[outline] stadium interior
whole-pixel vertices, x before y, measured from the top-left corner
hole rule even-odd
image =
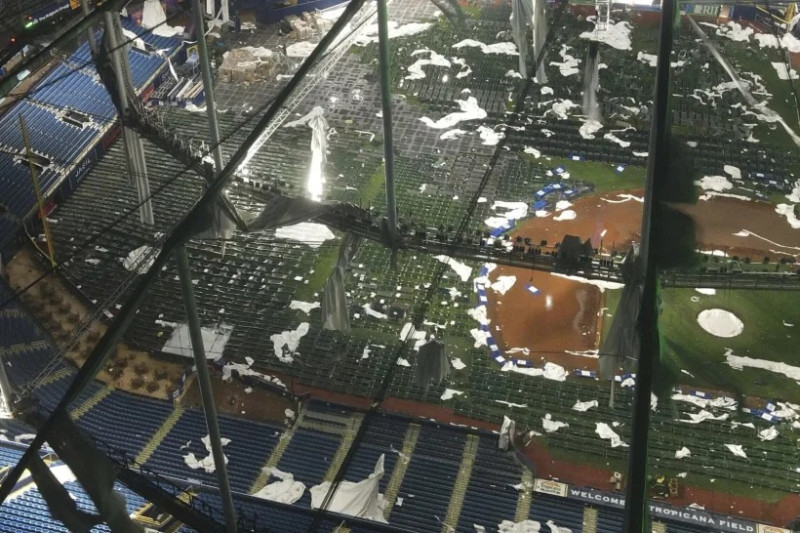
[[[725,4],[694,0],[0,0],[0,470],[0,533],[54,532],[625,533],[788,533],[800,531],[800,104],[800,12],[796,3],[746,0]]]

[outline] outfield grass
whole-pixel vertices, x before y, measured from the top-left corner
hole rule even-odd
[[[666,366],[678,376],[679,382],[692,385],[720,389],[765,398],[781,398],[795,402],[800,401],[800,386],[793,380],[771,371],[749,368],[735,370],[725,363],[725,350],[730,349],[737,355],[782,362],[794,366],[800,366],[800,353],[798,341],[800,332],[800,308],[796,294],[790,291],[719,291],[713,296],[702,295],[691,289],[668,289],[661,292],[663,305],[659,323],[663,337],[662,358]],[[695,320],[699,312],[709,308],[721,308],[732,312],[742,320],[745,329],[741,335],[726,339],[715,337],[702,330]],[[691,297],[699,297],[699,302],[692,302]],[[786,327],[783,321],[796,326]],[[694,377],[688,375],[681,370],[689,371]]]
[[[604,311],[602,327],[601,340],[605,338],[608,333],[614,317],[616,313],[622,291],[622,289],[611,290],[607,289],[604,293],[603,307],[608,308]]]
[[[563,165],[570,174],[570,179],[580,180],[590,182],[595,185],[595,194],[639,188],[643,188],[645,183],[646,171],[644,167],[627,166],[621,174],[614,173],[614,166],[610,164],[585,161],[575,161],[557,158],[551,158],[552,168]]]
[[[662,335],[662,356],[664,364],[677,376],[680,384],[724,390],[764,398],[781,398],[795,402],[800,401],[800,385],[783,375],[764,370],[749,368],[741,371],[733,369],[725,363],[725,349],[730,349],[737,355],[782,362],[800,367],[800,350],[797,345],[800,338],[800,306],[797,301],[797,295],[789,291],[719,291],[713,296],[703,295],[692,289],[665,289],[660,292],[663,303],[659,324]],[[712,336],[699,327],[696,320],[700,311],[710,308],[728,309],[744,322],[744,331],[740,336],[726,339]],[[615,315],[622,290],[606,290],[603,306],[608,308],[603,324],[603,338],[607,334],[613,319],[606,315]],[[795,327],[785,327],[784,320]],[[692,297],[700,298],[698,302],[692,302]],[[693,377],[680,370],[690,372]]]
[[[792,127],[796,130],[797,118],[793,97],[791,95],[789,82],[785,80],[780,80],[775,69],[771,65],[772,60],[779,63],[780,59],[775,50],[760,50],[755,53],[749,53],[740,43],[726,42],[722,52],[727,57],[738,62],[739,72],[751,72],[760,76],[768,92],[774,96],[768,102],[768,106],[775,111]],[[754,130],[754,136],[763,143],[775,144],[796,150],[796,145],[781,126],[773,124],[759,124]],[[765,97],[757,96],[757,100],[761,101]],[[770,128],[775,125],[775,129]]]
[[[295,298],[302,301],[310,301],[314,299],[314,295],[323,289],[331,273],[337,262],[340,248],[339,244],[324,247],[316,254],[313,267],[313,271],[308,278],[308,283],[299,287],[295,294]],[[384,184],[384,171],[382,163],[375,170],[360,189],[358,200],[361,206],[368,207],[383,190]]]
[[[308,283],[301,285],[295,293],[294,298],[301,301],[313,301],[316,299],[315,294],[321,291],[324,287],[331,273],[337,262],[340,248],[339,244],[330,246],[322,247],[316,255],[313,266],[313,271],[308,277]]]
[[[383,164],[380,164],[370,176],[366,183],[360,188],[360,194],[359,198],[361,206],[365,208],[375,201],[378,195],[383,191],[385,179]]]
[[[646,167],[629,166],[620,174],[614,173],[614,165],[589,161],[574,161],[569,159],[545,156],[537,159],[532,154],[522,154],[525,159],[548,168],[554,168],[563,165],[570,174],[570,179],[586,181],[595,184],[595,194],[632,189],[643,188],[646,180]]]

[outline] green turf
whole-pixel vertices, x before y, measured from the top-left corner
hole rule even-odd
[[[322,247],[315,257],[314,263],[312,267],[313,271],[308,277],[308,283],[301,285],[295,293],[295,299],[303,301],[311,301],[316,299],[315,294],[323,289],[337,261],[340,247],[337,243],[336,245]]]
[[[771,66],[771,62],[781,62],[777,50],[759,50],[755,53],[751,50],[752,46],[748,44],[746,49],[741,42],[725,42],[722,52],[726,57],[738,63],[738,73],[751,72],[760,76],[768,92],[773,95],[767,105],[781,116],[796,132],[798,118],[794,100],[791,94],[791,84],[786,80],[780,80],[775,69]],[[782,126],[772,124],[759,124],[754,130],[754,136],[763,143],[781,145],[796,150],[796,146]],[[756,96],[757,101],[762,101],[764,96]]]
[[[313,272],[309,275],[307,283],[298,288],[295,294],[295,298],[301,300],[312,300],[315,294],[323,289],[337,261],[340,248],[339,244],[323,247],[315,257],[313,268]],[[358,201],[360,205],[365,207],[371,205],[383,190],[384,182],[384,176],[383,165],[379,165],[360,189]]]
[[[793,366],[800,366],[800,352],[797,348],[800,324],[800,307],[795,293],[790,291],[719,291],[713,296],[702,295],[691,289],[668,289],[662,291],[663,307],[659,322],[664,341],[663,352],[665,364],[675,372],[683,383],[735,392],[766,398],[781,398],[795,402],[800,401],[800,386],[793,380],[781,374],[759,369],[747,368],[742,371],[733,369],[725,363],[725,352],[729,347],[737,355],[783,362]],[[699,312],[709,308],[720,308],[731,311],[744,322],[744,332],[739,336],[725,339],[712,336],[701,328],[695,320]],[[689,371],[694,377],[684,374],[681,370]],[[785,327],[784,321],[797,326]],[[690,300],[695,296],[699,298],[698,303]]]
[[[639,188],[643,188],[645,183],[646,171],[644,167],[627,166],[621,174],[614,173],[614,166],[610,164],[585,161],[575,161],[557,158],[551,158],[548,164],[552,163],[553,168],[561,165],[565,166],[570,174],[570,179],[580,180],[593,183],[595,187],[595,194]]]
[[[378,196],[383,190],[385,177],[383,164],[380,164],[370,176],[366,183],[361,187],[359,199],[361,206],[366,207],[373,203]]]
[[[608,308],[604,312],[601,339],[604,339],[608,333],[618,306],[622,291],[621,289],[613,290],[606,289],[604,293],[604,302],[602,307]]]

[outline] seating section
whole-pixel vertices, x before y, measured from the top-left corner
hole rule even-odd
[[[66,65],[62,64],[56,67],[41,83],[34,91],[32,97],[34,101],[48,104],[57,108],[74,109],[102,121],[109,121],[115,118],[116,112],[107,90],[98,79],[89,75],[84,70],[74,70]]]
[[[238,522],[242,525],[242,529],[251,528],[260,531],[290,532],[299,531],[307,531],[313,520],[313,511],[295,506],[288,506],[235,494],[234,501]],[[199,494],[198,498],[217,510],[222,508],[221,499],[217,491]],[[334,518],[325,518],[320,521],[319,526],[315,531],[327,533],[333,532],[342,521]],[[178,531],[182,533],[194,532],[194,530],[185,526]],[[222,516],[216,516],[218,521],[222,520]],[[376,531],[371,528],[362,531]],[[359,531],[353,527],[352,532]]]
[[[49,532],[68,533],[68,529],[59,522],[51,518],[50,512],[44,499],[35,485],[30,485],[17,494],[13,494],[0,507],[0,533],[28,533]],[[96,508],[87,493],[77,481],[70,481],[63,484],[80,509],[86,512],[96,513]],[[133,513],[145,504],[145,500],[119,483],[115,483],[115,490],[124,496],[128,513]],[[24,452],[22,448],[0,446],[0,466],[11,466],[17,462]],[[106,525],[100,524],[92,529],[94,533],[111,531]],[[56,467],[61,463],[56,463],[52,466]]]
[[[352,481],[358,481],[365,478],[373,472],[377,460],[381,454],[385,454],[384,463],[385,474],[380,483],[380,490],[384,493],[403,446],[405,435],[409,426],[408,420],[390,415],[378,414],[370,420],[368,429],[363,439],[359,445],[346,471],[344,479]]]
[[[25,118],[33,151],[38,156],[40,186],[45,195],[50,194],[54,185],[77,166],[86,150],[99,142],[105,132],[116,118],[117,113],[110,96],[95,70],[88,45],[85,41],[77,50],[48,73],[31,91],[29,99],[15,102],[0,119],[0,205],[9,212],[0,216],[0,243],[10,237],[18,226],[17,219],[26,217],[36,204],[27,162],[14,155],[24,148],[19,122],[20,114]],[[128,52],[133,83],[137,91],[142,91],[160,70],[166,67],[165,55],[172,55],[181,45],[181,40],[147,34],[142,36],[147,49],[143,50],[130,46]],[[139,33],[145,31],[129,19],[122,19],[126,29]]]
[[[222,436],[232,441],[224,447],[224,452],[228,459],[228,469],[232,490],[243,493],[247,493],[259,471],[266,461],[278,440],[282,428],[268,424],[220,416],[219,423]],[[166,476],[181,480],[194,479],[210,486],[217,486],[216,473],[208,473],[201,469],[191,469],[185,463],[184,456],[189,453],[194,453],[199,460],[209,455],[201,440],[208,433],[203,413],[197,410],[187,410],[144,466]]]
[[[39,327],[30,315],[16,302],[10,302],[0,310],[0,359],[4,365],[9,379],[14,387],[20,387],[39,374],[46,364],[54,357],[55,353],[46,335]],[[13,291],[0,279],[0,301],[5,301],[13,295]]]
[[[413,454],[410,461],[398,495],[404,499],[402,505],[395,505],[389,518],[391,524],[417,531],[433,531],[441,529],[443,520],[446,515],[454,483],[460,467],[466,434],[443,426],[423,425]]]
[[[340,439],[332,435],[308,429],[301,428],[296,430],[289,445],[278,464],[278,469],[292,473],[297,480],[303,482],[308,487],[321,483],[326,472],[340,444]]]
[[[74,377],[74,373],[69,373],[52,382],[38,387],[33,391],[36,397],[42,410],[46,413],[51,412],[61,400]],[[87,399],[97,393],[104,385],[98,382],[90,382],[71,405],[72,408],[79,406]],[[103,422],[103,429],[107,425],[116,423],[117,414],[110,420]]]
[[[181,45],[181,37],[165,37],[148,31],[144,28],[138,25],[131,19],[127,17],[121,17],[122,26],[124,30],[133,32],[136,36],[144,41],[146,47],[155,51],[166,51],[168,54]]]
[[[0,435],[9,440],[14,440],[16,436],[27,434],[35,433],[35,430],[26,424],[16,419],[0,419]],[[2,465],[2,461],[0,459],[0,465]],[[1,436],[0,440],[3,440]]]
[[[22,101],[17,104],[14,113],[5,114],[0,120],[0,143],[10,150],[18,150],[23,153],[25,146],[19,120],[20,113],[24,116],[29,139],[35,151],[51,159],[51,164],[63,167],[69,166],[84,149],[95,140],[98,134],[98,129],[91,127],[79,127],[62,119],[63,113],[26,101]],[[87,115],[90,120],[93,118]]]
[[[168,403],[141,397],[121,391],[116,391],[103,399],[78,420],[79,426],[105,443],[117,449],[125,451],[134,456],[139,453],[144,446],[152,437],[173,410]],[[72,405],[76,407],[80,404],[76,402]]]
[[[699,526],[695,526],[678,522],[670,521],[664,521],[667,527],[667,533],[717,533],[713,530],[710,530],[707,528]]]
[[[619,509],[609,508],[598,508],[597,525],[597,533],[616,533],[623,530],[623,511]]]
[[[533,495],[529,519],[544,523],[552,519],[558,526],[567,528],[576,533],[582,531],[583,519],[583,504],[577,501],[535,492]]]
[[[512,452],[501,452],[496,447],[496,438],[481,435],[475,461],[463,505],[457,529],[458,532],[470,533],[474,531],[474,524],[480,525],[489,530],[494,530],[501,521],[513,519],[520,493],[512,486],[521,482],[521,467],[512,456]]]

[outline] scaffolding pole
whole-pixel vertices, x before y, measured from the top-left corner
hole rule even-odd
[[[659,245],[658,238],[659,232],[658,221],[653,224],[653,210],[661,207],[660,191],[667,176],[669,137],[670,64],[673,45],[674,24],[681,19],[676,6],[677,0],[663,0],[655,90],[650,132],[648,169],[643,210],[640,253],[644,276],[642,303],[637,326],[641,342],[632,415],[632,430],[626,488],[626,503],[623,531],[630,533],[646,531],[648,514],[648,491],[647,483],[648,461],[648,444],[653,376],[656,358],[660,355],[657,308],[658,290],[657,268],[654,257]]]
[[[29,137],[24,117],[20,113],[19,118],[21,131],[31,174],[31,177],[39,211],[47,246],[47,253],[52,269],[57,266],[55,259],[55,253],[48,221],[46,215],[43,197],[39,183],[34,161],[33,160],[34,154],[31,148]]]
[[[213,83],[206,40],[205,39],[205,29],[204,18],[201,0],[193,0],[193,8],[195,20],[197,42],[207,111],[209,135],[211,143],[216,172],[220,172],[223,167],[223,160],[215,98],[213,88]]]
[[[140,205],[140,220],[143,224],[154,225],[154,219],[145,157],[142,143],[136,131],[124,125],[124,117],[128,109],[128,87],[133,87],[132,77],[127,52],[127,46],[120,46],[118,39],[118,30],[121,26],[118,13],[104,12],[106,48],[109,52],[116,80],[116,90],[120,101],[123,142],[125,150],[130,182],[135,184]]]
[[[175,248],[175,255],[190,336],[198,383],[200,390],[209,436],[226,522],[226,529],[228,533],[236,533],[237,529],[235,512],[224,454],[222,448],[221,439],[211,381],[203,341],[197,306],[193,289],[190,267],[185,245],[181,244]]]
[[[89,46],[92,53],[94,55],[98,54],[97,43],[95,37],[94,26],[90,25],[87,30],[87,34]],[[89,4],[88,6],[88,0],[81,0],[81,7],[84,18],[90,14]]]
[[[377,0],[378,27],[379,39],[379,59],[383,129],[385,187],[387,220],[391,238],[395,236],[397,231],[397,214],[395,190],[394,171],[391,102],[391,86],[389,48],[387,0]]]

